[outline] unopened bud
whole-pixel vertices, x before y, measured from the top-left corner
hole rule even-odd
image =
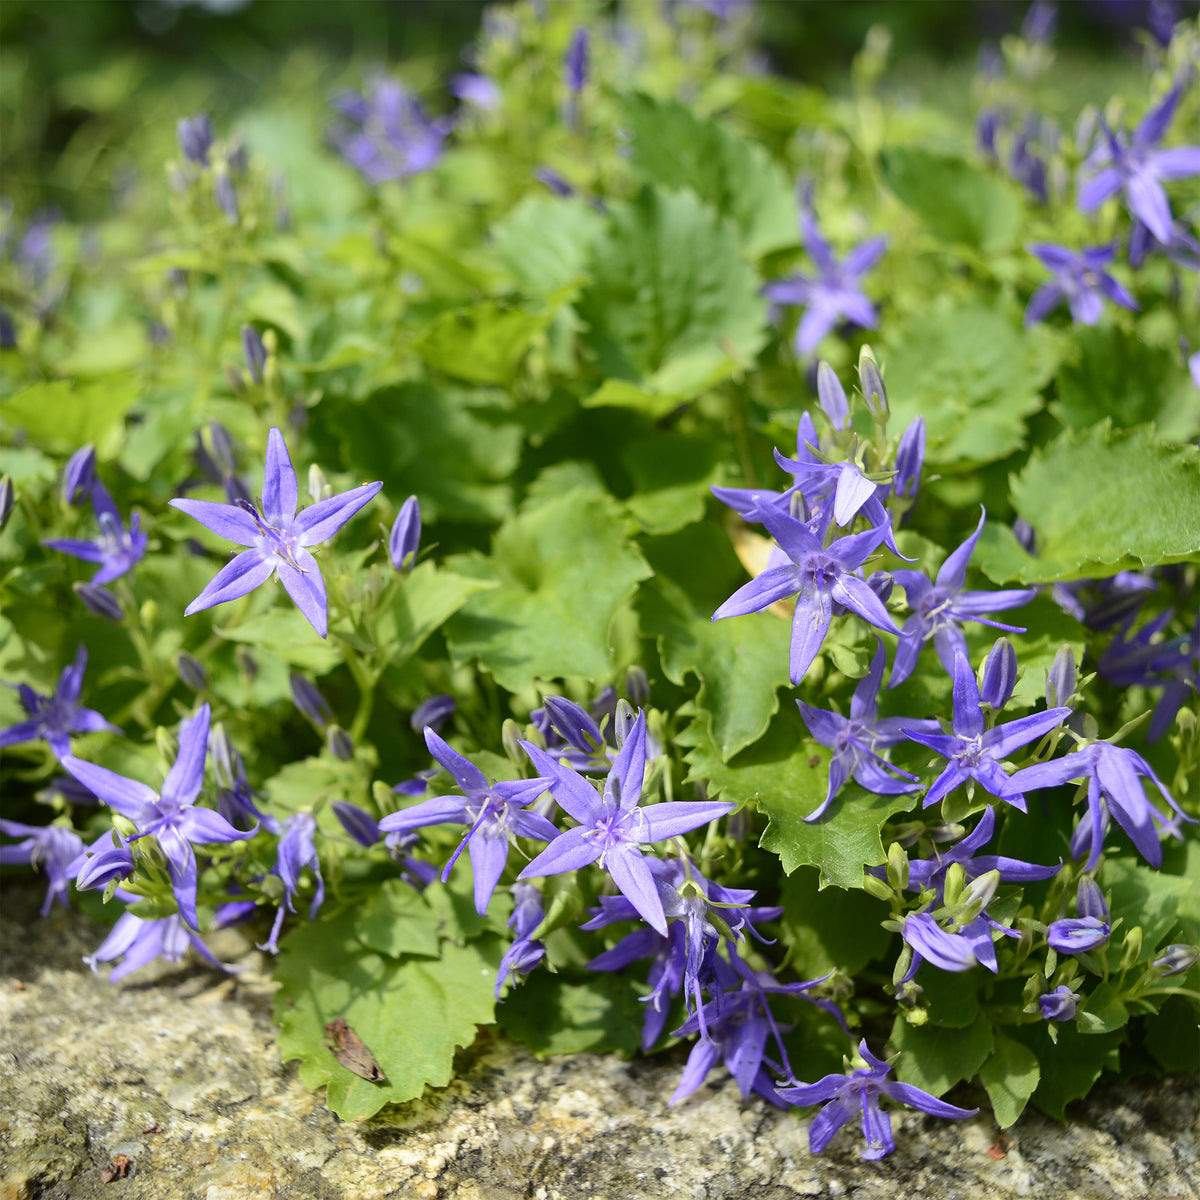
[[[631,704],[636,707],[644,706],[649,697],[649,682],[645,670],[640,666],[635,665],[629,668],[626,675],[625,684],[625,692]]]
[[[0,479],[0,532],[6,527],[15,504],[15,491],[12,478],[6,473]]]
[[[617,702],[615,714],[614,735],[618,750],[622,747],[629,733],[636,721],[636,715],[633,709],[626,700],[622,699]]]
[[[414,566],[418,554],[422,528],[421,513],[418,499],[415,495],[409,497],[402,506],[390,531],[388,547],[390,557],[393,567],[398,571]]]
[[[228,173],[225,169],[219,169],[214,173],[213,182],[214,198],[217,205],[224,214],[230,225],[237,225],[239,217],[239,209],[236,191]]]
[[[878,365],[870,348],[864,344],[860,352],[858,368],[862,393],[872,415],[878,417],[886,417],[889,411],[886,391]]]
[[[70,505],[82,504],[90,498],[95,475],[95,447],[91,442],[74,453],[68,461],[63,473],[61,495],[63,503]]]
[[[139,620],[141,625],[148,631],[155,627],[159,614],[159,607],[156,601],[152,600],[146,600],[141,606],[139,610]]]
[[[896,495],[913,499],[918,495],[926,445],[926,430],[923,416],[918,416],[910,424],[902,436],[898,445],[895,464],[896,473],[893,483],[893,491]]]
[[[314,724],[323,729],[333,716],[330,706],[313,683],[294,670],[290,675],[290,683],[293,700],[297,708]]]
[[[209,153],[214,141],[214,134],[207,114],[202,112],[193,117],[181,119],[177,125],[178,140],[185,157],[188,161],[200,166],[207,166]]]
[[[995,642],[984,663],[980,691],[980,699],[997,711],[1003,708],[1011,697],[1017,680],[1017,658],[1015,650],[1008,638],[1002,637]]]
[[[1179,943],[1175,943],[1166,947],[1162,954],[1153,960],[1151,964],[1163,977],[1186,973],[1200,958],[1200,947]]]
[[[1123,942],[1120,969],[1124,971],[1133,969],[1140,960],[1143,947],[1144,934],[1141,926],[1134,926],[1126,932]]]
[[[959,904],[966,884],[965,870],[960,862],[953,862],[947,870],[945,875],[943,893],[945,906],[949,908]]]
[[[182,650],[178,655],[176,660],[178,673],[182,681],[195,692],[203,692],[208,688],[209,682],[207,674],[201,663],[194,656]]]
[[[908,856],[903,847],[897,842],[892,842],[888,849],[887,870],[887,878],[892,887],[898,891],[904,891],[908,886],[910,865]]]
[[[825,361],[818,364],[817,377],[817,389],[820,406],[836,431],[843,431],[849,422],[850,414],[849,406],[844,389],[835,372]]]
[[[963,891],[959,900],[962,910],[957,919],[960,924],[965,925],[977,918],[993,900],[1000,882],[1000,870],[992,870],[974,879]]]
[[[259,671],[259,666],[256,658],[248,648],[240,646],[235,653],[235,662],[238,669],[248,680],[252,681],[257,678]]]
[[[308,493],[314,504],[332,496],[333,490],[322,470],[316,463],[311,463],[309,467],[308,480]]]
[[[166,727],[158,726],[155,731],[156,746],[162,759],[167,762],[173,762],[177,756],[177,742],[175,737]]]
[[[124,610],[116,597],[100,586],[78,582],[72,585],[75,594],[88,610],[96,615],[118,622],[124,619]]]
[[[513,763],[522,767],[526,761],[526,754],[520,744],[521,738],[521,727],[513,718],[506,718],[502,726],[502,744],[506,754]]]
[[[886,881],[864,871],[863,882],[863,889],[876,898],[889,903],[895,899],[895,891]]]
[[[326,734],[326,744],[331,754],[336,758],[343,761],[352,761],[354,756],[354,743],[349,733],[337,724],[331,724],[328,728]]]
[[[1050,708],[1065,706],[1074,694],[1077,680],[1076,665],[1071,647],[1064,643],[1059,648],[1047,674],[1046,691],[1047,704]]]
[[[448,694],[437,694],[424,701],[413,713],[410,719],[411,728],[419,734],[427,725],[437,732],[456,711],[456,701]]]

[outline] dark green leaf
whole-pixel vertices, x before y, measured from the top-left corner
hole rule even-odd
[[[1086,1095],[1103,1070],[1115,1071],[1119,1068],[1121,1032],[1090,1036],[1081,1034],[1068,1024],[1060,1025],[1057,1042],[1051,1042],[1043,1023],[1014,1027],[1010,1033],[1033,1052],[1040,1066],[1040,1079],[1032,1098],[1034,1105],[1049,1116],[1064,1121],[1066,1104]]]
[[[833,887],[819,889],[819,874],[815,869],[799,867],[783,881],[781,899],[786,911],[780,920],[783,927],[782,940],[788,951],[787,963],[803,979],[815,978],[837,968],[851,976],[857,975],[867,964],[885,953],[893,936],[879,923],[890,914],[887,906],[863,891],[849,891]]]
[[[995,1042],[991,1023],[982,1014],[968,1027],[956,1029],[927,1025],[914,1027],[902,1018],[896,1019],[889,1045],[891,1049],[902,1052],[895,1065],[896,1076],[902,1081],[911,1084],[936,1096],[941,1096],[958,1082],[972,1078],[994,1049]]]
[[[993,1051],[979,1070],[980,1078],[988,1094],[997,1123],[1002,1128],[1008,1128],[1014,1124],[1021,1114],[1040,1081],[1040,1070],[1037,1057],[1027,1046],[997,1032]]]
[[[595,973],[585,978],[570,978],[565,971],[554,974],[538,969],[523,983],[511,989],[496,1014],[503,1029],[510,1036],[526,1044],[537,1056],[591,1052],[615,1052],[629,1057],[639,1048],[645,1008],[638,998],[641,990],[625,974]]]
[[[536,314],[517,309],[506,309],[491,301],[480,304],[440,314],[414,344],[416,350],[429,365],[452,377],[474,383],[504,385],[510,383],[534,336],[547,327],[552,314]]]

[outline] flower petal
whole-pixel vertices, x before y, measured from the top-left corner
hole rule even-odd
[[[152,788],[107,769],[68,755],[61,758],[61,765],[100,799],[122,815],[140,824],[157,805],[158,795]]]
[[[217,502],[183,498],[169,500],[169,505],[187,514],[218,535],[243,546],[253,546],[262,535],[257,523],[249,513],[236,506]]]
[[[304,510],[296,517],[294,526],[300,535],[300,545],[307,547],[316,545],[330,538],[381,490],[383,482],[373,482],[325,499]]]
[[[300,549],[296,555],[297,567],[278,559],[276,564],[280,579],[289,595],[320,637],[325,637],[328,631],[327,594],[322,574],[314,557],[306,549]]]
[[[262,513],[268,524],[277,527],[289,522],[295,516],[298,499],[298,489],[297,478],[282,433],[278,427],[273,427],[269,430],[262,497],[263,503]]]
[[[238,554],[220,570],[196,598],[185,608],[185,615],[190,615],[228,601],[243,597],[270,578],[279,560],[262,554],[257,549],[249,549]]]
[[[197,710],[196,714],[183,722],[180,729],[178,754],[164,782],[162,793],[164,799],[172,800],[181,805],[191,805],[202,788],[210,722],[210,707],[206,702]]]
[[[611,848],[604,857],[604,865],[619,889],[633,905],[650,926],[663,936],[667,936],[667,923],[660,896],[651,871],[641,852],[629,845]]]

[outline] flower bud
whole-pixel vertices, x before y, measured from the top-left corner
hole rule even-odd
[[[886,881],[864,871],[863,882],[863,889],[876,898],[889,903],[895,899],[895,891]]]
[[[203,666],[196,658],[185,651],[181,651],[177,656],[177,669],[181,680],[195,692],[204,692],[209,687],[209,679]]]
[[[326,734],[326,744],[331,754],[336,758],[342,761],[352,761],[354,756],[354,743],[349,733],[337,724],[331,724],[328,728]]]
[[[217,205],[224,214],[230,225],[237,225],[239,217],[239,208],[236,192],[227,170],[221,168],[214,173],[213,182],[214,199]]]
[[[872,573],[866,580],[867,585],[875,594],[884,605],[890,598],[894,588],[894,578],[890,572],[878,571]]]
[[[169,730],[162,726],[157,726],[155,732],[155,738],[157,750],[164,761],[173,763],[176,759],[178,750],[176,738]]]
[[[1179,943],[1175,943],[1167,946],[1161,955],[1153,960],[1151,965],[1164,977],[1182,974],[1191,969],[1200,958],[1200,947]]]
[[[950,908],[959,904],[965,887],[966,879],[965,870],[960,862],[953,862],[945,873],[943,892],[945,907]]]
[[[1143,946],[1144,937],[1142,928],[1139,924],[1127,930],[1123,942],[1120,969],[1124,971],[1133,969],[1140,960]]]
[[[564,68],[566,83],[570,92],[577,94],[583,89],[588,77],[589,35],[587,28],[581,26],[576,28],[572,36],[564,61]]]
[[[263,371],[267,358],[267,351],[260,333],[252,325],[244,324],[241,329],[241,337],[244,356],[250,376],[256,384],[261,384],[263,380]]]
[[[617,703],[615,715],[614,732],[616,744],[618,749],[622,748],[629,733],[636,721],[636,713],[626,700],[622,699]]]
[[[1048,1021],[1061,1022],[1074,1020],[1080,996],[1065,985],[1060,985],[1052,992],[1040,995],[1038,1001],[1043,1019]]]
[[[238,669],[250,682],[258,678],[259,668],[257,660],[251,651],[242,645],[235,653],[235,662]]]
[[[314,684],[296,671],[291,671],[290,676],[290,683],[293,700],[298,709],[319,728],[324,728],[333,716],[331,708]]]
[[[521,736],[521,729],[518,723],[512,718],[506,718],[502,725],[502,732],[501,741],[507,755],[512,762],[519,766],[523,766],[526,760],[525,750],[520,746]]]
[[[959,899],[962,909],[957,919],[960,924],[965,925],[976,919],[984,911],[994,898],[1000,882],[1000,873],[997,868],[975,878],[963,891]]]
[[[422,526],[419,501],[415,495],[409,497],[402,506],[391,529],[389,537],[389,555],[395,570],[403,570],[414,565],[419,548]]]
[[[845,392],[836,374],[826,362],[822,361],[818,364],[817,377],[817,392],[821,408],[836,430],[841,431],[846,427],[850,418],[849,406]]]
[[[1103,921],[1107,920],[1109,916],[1109,909],[1102,892],[1094,880],[1085,876],[1079,880],[1077,891],[1076,913],[1079,918],[1093,918]]]
[[[379,839],[380,833],[378,824],[372,816],[360,807],[345,801],[334,801],[331,808],[345,830],[356,842],[365,847],[372,847]]]
[[[202,112],[193,117],[181,119],[177,125],[178,138],[183,154],[188,161],[200,166],[208,166],[209,153],[214,141],[214,134],[207,114]]]
[[[118,622],[124,619],[124,611],[119,601],[108,591],[102,587],[77,581],[73,586],[73,591],[86,608],[96,615]]]
[[[1012,532],[1019,545],[1031,556],[1037,553],[1037,536],[1035,530],[1022,518],[1018,517],[1012,524]]]
[[[543,704],[551,728],[569,744],[587,754],[596,754],[604,747],[604,740],[600,730],[592,716],[577,703],[560,696],[547,696]]]
[[[1011,697],[1017,680],[1017,657],[1014,649],[1008,638],[1002,637],[997,640],[984,663],[980,693],[981,700],[997,711],[1003,708]]]
[[[1077,680],[1075,660],[1070,646],[1064,643],[1059,648],[1047,674],[1046,689],[1047,704],[1050,708],[1065,706],[1074,694]]]
[[[887,866],[887,878],[890,885],[898,891],[904,891],[908,886],[910,865],[908,856],[903,847],[897,842],[892,842],[888,849]]]
[[[895,465],[896,473],[892,486],[894,495],[915,499],[918,495],[926,445],[926,430],[923,416],[918,416],[909,425],[902,436],[897,449]]]
[[[645,670],[640,666],[635,665],[628,669],[625,680],[625,693],[631,704],[638,708],[644,706],[649,697],[649,682]]]
[[[332,496],[334,491],[321,468],[315,463],[310,463],[308,477],[308,494],[313,502],[317,503]]]
[[[889,411],[886,391],[878,365],[870,348],[864,344],[860,352],[858,368],[861,390],[871,414],[876,417],[886,417]]]
[[[82,504],[90,498],[95,477],[95,444],[88,443],[73,454],[65,467],[62,480],[61,495],[63,503],[70,505]]]
[[[413,713],[410,719],[410,724],[414,732],[421,733],[427,726],[437,732],[456,711],[456,701],[448,694],[437,694],[425,700]]]

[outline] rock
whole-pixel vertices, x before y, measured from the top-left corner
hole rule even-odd
[[[886,1200],[899,1196],[1055,1200],[1190,1200],[1200,1195],[1200,1139],[1195,1120],[1200,1089],[1192,1079],[1149,1080],[1104,1086],[1074,1109],[1066,1127],[1031,1112],[1002,1137],[989,1116],[951,1123],[910,1113],[895,1116],[898,1152],[879,1163],[860,1160],[858,1129],[844,1131],[819,1158],[807,1151],[807,1120],[759,1101],[743,1102],[731,1080],[721,1075],[676,1110],[666,1107],[683,1062],[678,1054],[631,1062],[590,1055],[539,1061],[521,1047],[486,1034],[461,1057],[456,1082],[356,1127],[338,1121],[275,1054],[267,963],[238,933],[225,933],[212,943],[217,956],[244,966],[235,979],[190,964],[154,966],[114,986],[79,962],[104,934],[98,926],[60,908],[41,921],[32,894],[9,888],[0,934],[0,1200],[372,1200],[389,1197],[417,1200],[716,1200],[827,1197]],[[121,1154],[130,1159],[125,1176],[112,1175]]]

